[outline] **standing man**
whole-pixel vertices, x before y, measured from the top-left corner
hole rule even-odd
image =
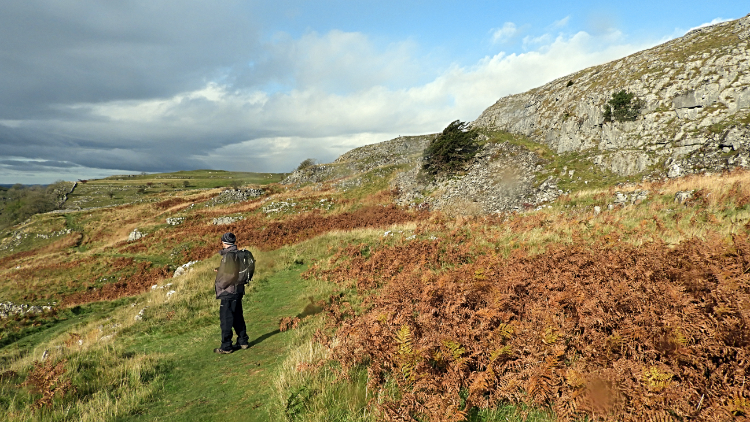
[[[220,252],[222,259],[219,267],[215,269],[217,273],[215,283],[216,298],[220,300],[220,324],[222,340],[221,347],[214,349],[214,353],[229,354],[235,350],[232,344],[233,328],[237,336],[237,346],[246,350],[249,346],[242,306],[242,297],[245,291],[244,285],[240,280],[240,261],[237,256],[236,238],[233,233],[229,232],[221,236],[223,248]]]

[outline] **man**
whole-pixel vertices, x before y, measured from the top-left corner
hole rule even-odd
[[[221,237],[223,248],[220,252],[222,259],[219,267],[215,269],[217,273],[215,283],[216,298],[220,300],[220,324],[222,340],[221,347],[214,349],[214,353],[225,354],[231,354],[235,349],[232,344],[233,328],[237,336],[237,346],[246,350],[249,346],[242,306],[242,298],[244,294],[244,284],[239,283],[239,262],[236,256],[238,250],[236,246],[236,236],[229,231]]]

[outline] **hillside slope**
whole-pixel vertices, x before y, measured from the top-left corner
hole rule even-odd
[[[0,414],[8,421],[268,420],[373,422],[380,420],[461,421],[749,421],[750,409],[750,205],[750,172],[741,169],[622,184],[628,177],[610,172],[613,156],[642,153],[639,147],[614,151],[600,148],[561,150],[542,133],[509,133],[514,128],[487,126],[479,155],[455,176],[427,182],[417,177],[422,151],[432,135],[405,137],[351,151],[334,162],[296,172],[278,185],[270,175],[257,175],[228,190],[234,180],[209,172],[181,187],[172,180],[90,180],[70,211],[36,215],[13,229],[0,245]],[[228,355],[213,354],[219,336],[217,304],[212,287],[220,235],[231,230],[257,257],[256,274],[244,304],[253,347]],[[747,37],[741,24],[733,22],[687,35],[723,34],[729,41]],[[670,165],[714,157],[704,145]],[[729,150],[720,169],[745,156],[743,140]],[[725,127],[727,135],[748,128],[741,122]],[[603,123],[619,130],[649,119],[627,123]],[[738,106],[730,120],[746,114],[746,108]]]
[[[295,184],[336,182],[332,185],[345,189],[357,184],[364,173],[392,179],[390,186],[399,192],[397,204],[477,214],[524,210],[544,204],[571,190],[650,178],[672,177],[705,171],[714,172],[747,167],[750,163],[750,21],[749,15],[741,19],[694,30],[682,37],[622,59],[585,69],[526,92],[502,98],[483,112],[472,124],[485,132],[485,144],[476,159],[455,175],[437,180],[418,178],[422,152],[433,135],[400,138],[356,149],[341,156],[334,163],[315,166],[292,174],[283,183]],[[642,102],[640,113],[633,121],[604,121],[605,105],[620,91],[634,94],[633,102]]]

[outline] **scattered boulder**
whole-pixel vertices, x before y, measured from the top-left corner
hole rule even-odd
[[[143,318],[145,313],[146,308],[142,308],[139,312],[134,318],[136,321],[140,321],[144,319]]]
[[[147,234],[145,234],[141,232],[136,228],[130,234],[128,238],[128,241],[131,242],[142,238]]]
[[[184,264],[176,269],[174,274],[173,277],[174,278],[178,277],[188,272],[195,263],[199,262],[201,261],[191,261],[185,264]]]
[[[672,178],[674,178],[679,177],[683,175],[683,171],[681,167],[678,163],[673,163],[669,168],[667,173],[667,177]]]
[[[37,314],[53,310],[51,306],[41,306],[22,304],[15,304],[11,302],[4,302],[0,304],[0,319],[4,319],[14,315]]]
[[[692,189],[691,191],[680,191],[675,194],[675,198],[674,202],[681,203],[683,203],[692,198],[693,194],[693,193]]]
[[[167,224],[174,226],[182,224],[185,220],[185,217],[171,217],[166,219]]]
[[[613,202],[613,206],[622,206],[639,203],[643,201],[648,198],[649,191],[639,191],[635,191],[627,193],[620,192],[616,192]]]

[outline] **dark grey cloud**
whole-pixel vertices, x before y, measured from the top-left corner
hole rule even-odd
[[[221,76],[216,72],[249,62],[259,50],[259,22],[254,22],[249,11],[253,3],[237,1],[207,2],[198,0],[142,1],[123,1],[105,2],[93,0],[66,1],[48,0],[24,0],[4,3],[0,17],[0,119],[26,119],[32,116],[56,115],[55,104],[150,98],[166,96],[202,86],[208,78]]]

